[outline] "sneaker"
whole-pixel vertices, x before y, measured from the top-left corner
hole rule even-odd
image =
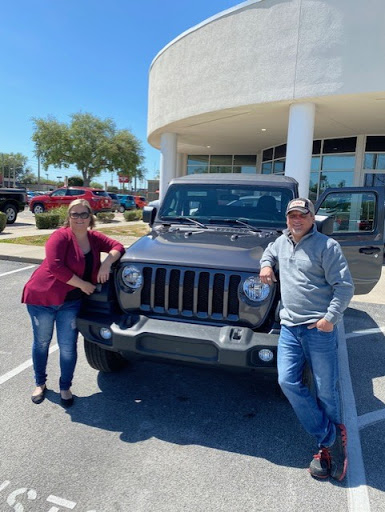
[[[330,467],[331,461],[329,452],[327,448],[321,448],[318,453],[313,456],[313,460],[310,464],[309,469],[311,476],[322,479],[327,478],[330,474]]]
[[[347,452],[346,448],[347,442],[347,436],[346,427],[342,424],[338,424],[336,427],[336,439],[333,445],[327,448],[330,455],[331,460],[330,465],[330,476],[338,481],[342,481],[345,476],[347,468]]]

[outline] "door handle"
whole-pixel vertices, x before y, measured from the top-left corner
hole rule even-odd
[[[359,251],[360,253],[369,254],[374,254],[379,252],[382,250],[378,247],[362,247],[364,248],[360,248]]]

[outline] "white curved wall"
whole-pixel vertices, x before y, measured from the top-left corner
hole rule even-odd
[[[168,45],[155,59],[150,70],[149,85],[148,136],[158,130],[162,131],[172,123],[193,116],[241,106],[271,102],[290,101],[324,96],[383,91],[385,82],[384,54],[385,50],[385,32],[383,28],[385,17],[385,0],[264,0],[256,2],[250,1],[193,29]]]

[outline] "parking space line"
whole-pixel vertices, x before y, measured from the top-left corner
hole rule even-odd
[[[19,374],[26,369],[32,366],[32,359],[29,359],[23,363],[9,372],[1,376],[0,377],[0,385],[1,385],[12,378]],[[51,346],[49,350],[49,354],[54,352],[58,349],[58,345],[56,344],[52,346]]]
[[[19,272],[30,269],[36,267],[36,265],[31,265],[26,267],[25,267],[18,269],[17,269],[7,272],[0,274],[0,277],[6,276],[13,273]]]
[[[365,414],[358,417],[358,427],[361,429],[372,424],[385,420],[385,409],[381,409],[379,410],[370,412]]]
[[[339,322],[338,326],[339,350],[340,380],[340,387],[343,415],[348,435],[348,459],[347,482],[348,508],[349,512],[370,512],[370,503],[368,489],[366,483],[366,477],[362,453],[358,424],[356,404],[350,374],[347,347],[344,327],[343,322]]]
[[[362,330],[354,331],[350,333],[346,334],[346,339],[347,339],[368,335],[377,334],[381,333],[385,334],[385,327],[379,327],[377,328],[366,329]]]

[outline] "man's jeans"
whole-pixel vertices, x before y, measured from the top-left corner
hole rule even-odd
[[[45,384],[47,376],[46,370],[50,343],[53,335],[54,325],[56,321],[56,331],[60,354],[60,366],[61,374],[59,382],[60,390],[68,390],[71,386],[75,367],[77,359],[77,345],[78,331],[76,327],[76,320],[81,304],[81,300],[69,301],[59,306],[44,306],[26,305],[31,318],[34,338],[32,350],[32,356],[34,368],[36,385],[41,386]]]
[[[319,446],[329,447],[334,443],[336,434],[335,425],[340,423],[340,403],[338,385],[338,351],[337,328],[329,333],[320,331],[316,328],[308,329],[306,325],[289,327],[282,324],[278,347],[278,372],[279,384],[292,406],[300,422],[307,432],[316,437]],[[316,397],[314,397],[308,388],[302,381],[303,372],[306,361],[310,367],[313,374]]]

